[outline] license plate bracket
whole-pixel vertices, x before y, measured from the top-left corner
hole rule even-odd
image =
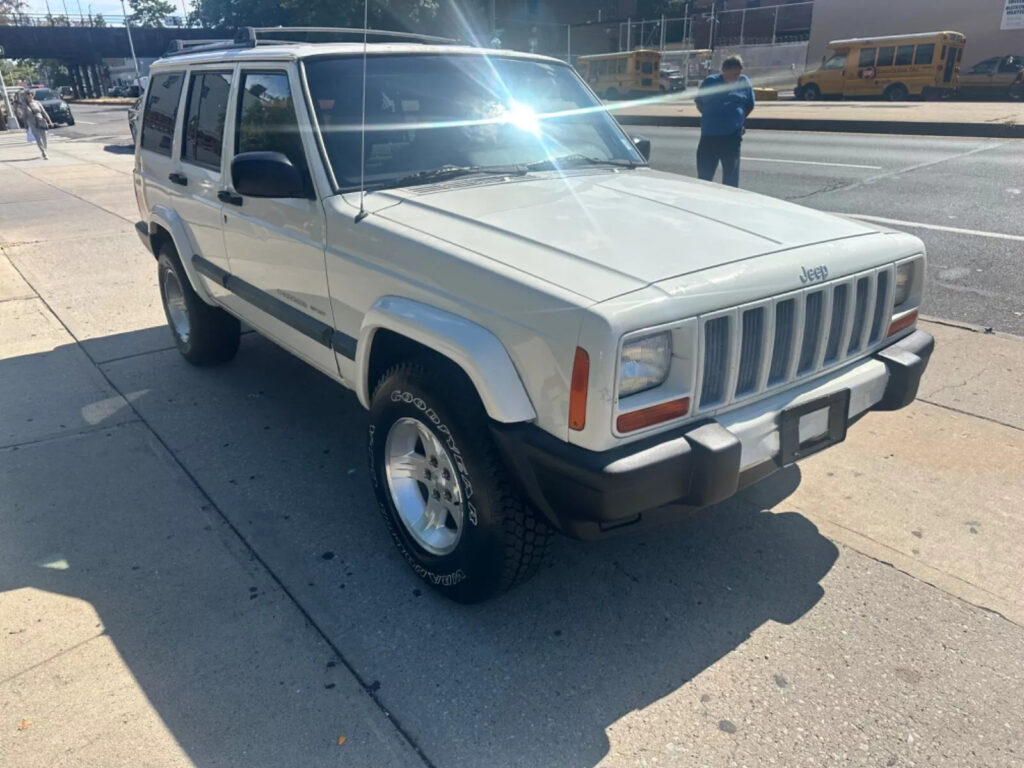
[[[847,432],[849,408],[851,393],[848,388],[784,410],[778,417],[780,449],[775,461],[781,466],[791,464],[845,440]],[[800,439],[800,423],[802,417],[827,409],[827,430],[822,434],[807,440],[802,445]]]

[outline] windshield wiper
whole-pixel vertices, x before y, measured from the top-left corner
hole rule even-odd
[[[445,165],[438,168],[411,174],[386,183],[384,186],[393,187],[411,186],[426,183],[445,180],[473,174],[500,175],[514,175],[519,176],[524,175],[527,171],[526,167],[517,165],[503,166],[465,166]]]
[[[561,167],[576,166],[612,166],[633,169],[641,166],[642,164],[627,160],[605,159],[595,158],[580,154],[571,154],[560,157],[551,158],[527,164],[523,166],[529,171],[548,170],[556,170]]]

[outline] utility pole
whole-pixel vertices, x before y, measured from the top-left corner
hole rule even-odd
[[[132,58],[136,75],[136,85],[140,85],[141,75],[136,55],[130,30],[130,26],[124,3],[124,0],[121,0],[122,11],[124,16],[125,25]]]
[[[2,67],[0,67],[0,92],[3,102],[6,106],[8,119],[7,130],[18,130],[20,127],[19,122],[10,102],[7,91],[5,81],[3,75]],[[3,59],[3,50],[0,46],[0,63]]]

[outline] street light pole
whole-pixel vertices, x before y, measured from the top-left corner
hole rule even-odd
[[[136,75],[136,85],[139,85],[139,81],[141,80],[141,75],[135,51],[127,15],[124,3],[124,0],[121,0],[122,9],[124,17],[127,35]]]

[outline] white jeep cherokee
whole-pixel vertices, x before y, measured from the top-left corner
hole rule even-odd
[[[423,580],[460,602],[483,600],[534,574],[554,531],[591,539],[717,502],[787,464],[844,439],[847,426],[868,411],[901,408],[914,398],[934,340],[915,326],[924,281],[925,255],[920,240],[764,197],[655,171],[646,164],[649,145],[631,140],[569,65],[545,57],[451,45],[375,43],[363,43],[266,43],[251,31],[247,42],[182,51],[153,64],[138,138],[134,178],[141,240],[158,259],[160,291],[173,336],[184,358],[198,366],[226,362],[237,352],[241,320],[354,392],[370,413],[368,447],[371,475],[383,517],[400,551]]]

